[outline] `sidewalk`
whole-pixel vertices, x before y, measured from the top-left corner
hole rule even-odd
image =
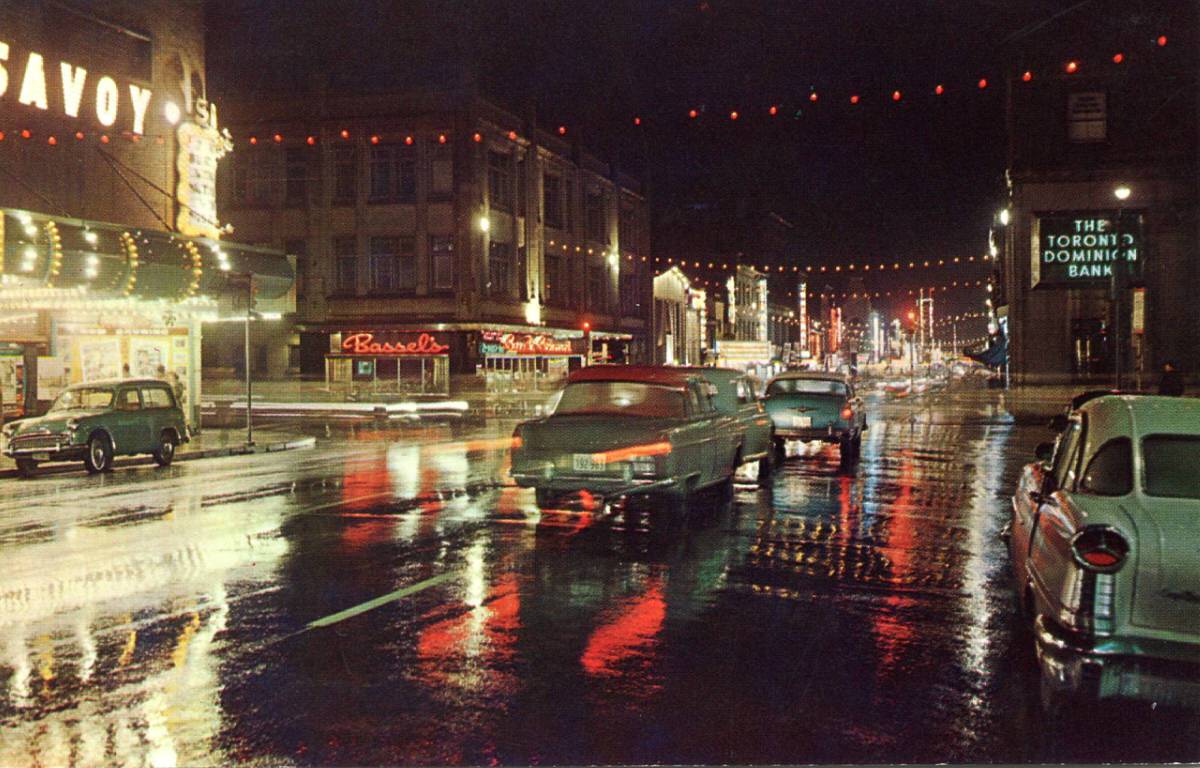
[[[182,462],[208,458],[303,449],[315,447],[316,438],[289,431],[267,428],[255,429],[255,446],[246,446],[244,429],[206,429],[201,433],[193,436],[189,442],[178,447],[174,462]],[[49,463],[37,470],[38,475],[81,471],[81,462]],[[147,455],[120,457],[114,461],[114,468],[152,464],[154,459]],[[0,479],[19,477],[14,461],[0,454]]]

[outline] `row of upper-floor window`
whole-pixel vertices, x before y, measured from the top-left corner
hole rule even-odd
[[[373,144],[364,154],[355,146],[335,147],[331,152],[330,183],[333,205],[355,205],[359,200],[360,190],[365,190],[368,202],[412,202],[417,196],[419,166],[417,148],[413,144]],[[234,155],[232,193],[235,206],[306,206],[320,179],[316,163],[319,158],[311,148],[262,148],[243,149]],[[489,150],[487,154],[488,207],[511,213],[527,210],[525,159],[514,160],[513,154]],[[559,172],[542,173],[542,219],[547,228],[573,230],[574,181]],[[613,245],[609,227],[612,192],[592,185],[584,192],[582,221],[586,239],[605,245]],[[435,143],[428,150],[424,167],[429,196],[448,197],[453,193],[453,159],[449,146]],[[617,218],[620,247],[631,252],[643,252],[646,229],[644,209],[622,200]]]
[[[441,235],[430,235],[425,253],[418,253],[417,237],[402,235],[382,235],[365,238],[366,252],[362,253],[358,236],[341,235],[330,238],[331,295],[402,295],[416,293],[418,286],[419,261],[425,260],[427,277],[424,281],[429,293],[451,293],[456,288],[453,237]],[[646,271],[637,261],[619,273],[615,307],[608,287],[612,272],[607,260],[583,265],[582,276],[576,259],[568,255],[548,252],[545,258],[541,292],[543,301],[552,306],[569,307],[582,301],[588,310],[609,311],[617,307],[623,312],[637,314],[647,284]],[[525,248],[495,240],[490,241],[483,289],[489,296],[517,300],[528,300],[527,262]],[[297,298],[302,300],[313,286],[314,271],[307,240],[287,240],[284,249],[297,258]]]

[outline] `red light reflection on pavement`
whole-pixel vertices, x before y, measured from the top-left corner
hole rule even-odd
[[[912,554],[917,541],[912,508],[914,475],[911,455],[904,455],[900,470],[898,492],[888,511],[889,519],[884,547],[890,562],[890,582],[892,589],[902,588],[913,569]],[[913,625],[902,618],[902,611],[914,603],[913,597],[892,591],[884,600],[885,609],[872,614],[872,632],[881,655],[876,676],[881,679],[888,677],[895,671],[899,656],[908,645],[914,633]]]
[[[654,577],[642,593],[627,600],[621,611],[610,621],[597,627],[592,633],[580,658],[581,664],[587,673],[594,676],[619,675],[618,665],[640,649],[652,647],[664,621],[666,609],[660,578]]]

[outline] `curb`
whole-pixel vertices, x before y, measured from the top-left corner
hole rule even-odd
[[[290,440],[259,444],[252,446],[236,445],[192,451],[183,451],[176,455],[175,462],[184,462],[212,458],[247,455],[259,453],[274,453],[286,451],[315,448],[317,438],[309,436]],[[67,464],[56,464],[37,471],[37,476],[61,474],[79,471],[75,462]],[[149,457],[136,457],[114,461],[113,468],[150,465],[154,460]],[[20,473],[15,468],[0,470],[0,479],[21,478]]]

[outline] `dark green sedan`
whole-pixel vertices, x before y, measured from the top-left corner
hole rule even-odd
[[[74,385],[63,390],[44,416],[18,420],[3,426],[4,454],[15,460],[19,471],[25,475],[31,474],[40,463],[82,460],[89,473],[109,471],[116,455],[151,454],[160,466],[170,465],[177,447],[188,440],[188,432],[183,414],[168,382],[152,379],[129,379]]]
[[[691,498],[702,488],[732,483],[734,473],[743,460],[741,437],[734,416],[720,412],[712,402],[716,389],[702,377],[686,370],[648,366],[592,366],[572,373],[550,417],[523,423],[514,432],[511,474],[519,486],[535,488],[539,505],[550,505],[558,498],[581,490],[600,497],[652,495],[664,498],[676,509],[686,511]]]

